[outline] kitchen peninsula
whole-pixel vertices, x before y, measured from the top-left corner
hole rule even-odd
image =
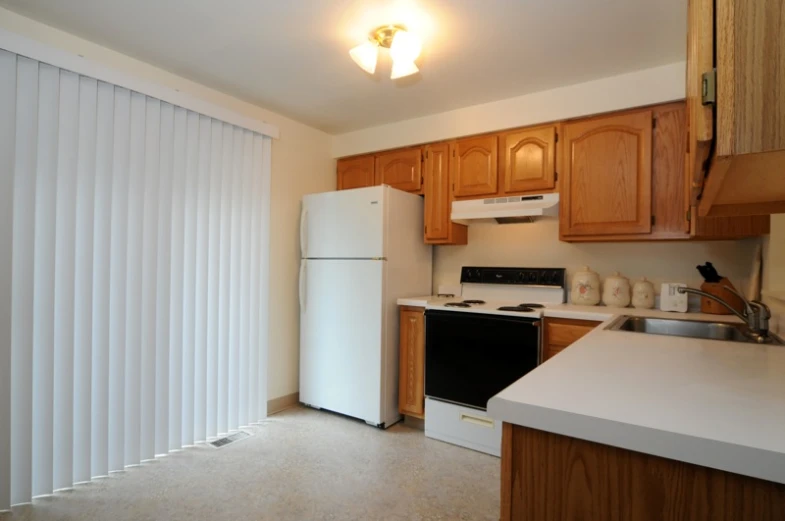
[[[549,520],[579,519],[588,521],[753,520],[785,520],[785,347],[695,339],[606,330],[616,317],[607,320],[586,336],[491,399],[488,405],[488,416],[504,422],[502,449],[502,520]]]

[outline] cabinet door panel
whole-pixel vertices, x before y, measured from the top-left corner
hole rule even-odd
[[[425,221],[425,241],[447,241],[449,237],[450,226],[451,200],[449,190],[449,179],[448,162],[449,152],[448,145],[432,145],[426,150],[425,173],[425,199],[424,203]]]
[[[412,192],[419,192],[422,187],[422,177],[421,173],[422,153],[420,148],[415,148],[388,152],[376,156],[376,166],[377,184],[385,184],[401,190]]]
[[[360,188],[380,184],[375,182],[374,167],[374,157],[371,155],[345,159],[339,159],[337,162],[337,186],[338,190]]]
[[[452,161],[451,165],[453,186],[453,195],[458,198],[462,197],[489,196],[496,194],[498,190],[498,171],[497,166],[498,144],[497,135],[465,139],[452,143]]]
[[[463,245],[467,244],[467,226],[451,222],[451,211],[452,197],[450,189],[450,181],[449,166],[450,160],[449,147],[446,143],[426,146],[425,154],[423,191],[424,195],[424,232],[425,242],[431,244],[442,244]]]
[[[549,190],[555,188],[555,164],[556,130],[554,126],[505,133],[501,138],[501,172],[504,194],[511,194]]]
[[[565,148],[564,182],[561,189],[561,228],[563,236],[586,235],[643,234],[651,232],[652,126],[652,111],[637,112],[565,124]]]
[[[402,307],[400,315],[400,344],[399,393],[399,413],[418,417],[422,417],[424,413],[424,310],[418,308]]]

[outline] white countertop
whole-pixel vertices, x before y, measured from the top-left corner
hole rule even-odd
[[[546,310],[546,316],[594,319],[604,312],[608,320],[571,346],[489,400],[488,414],[497,420],[781,483],[785,483],[785,348],[781,347],[604,330],[618,314],[732,320],[729,316],[666,313],[654,310],[595,308],[587,310],[580,306],[563,305]]]

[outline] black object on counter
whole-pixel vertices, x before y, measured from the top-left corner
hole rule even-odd
[[[719,275],[717,271],[711,262],[707,262],[703,265],[699,265],[696,267],[699,272],[708,283],[716,283],[721,281],[723,277]]]

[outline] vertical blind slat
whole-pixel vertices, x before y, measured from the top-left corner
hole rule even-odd
[[[220,258],[218,245],[220,244],[220,207],[221,195],[220,188],[222,153],[222,140],[226,138],[222,134],[222,126],[220,122],[213,120],[211,127],[211,152],[208,213],[208,244],[210,245],[208,254],[207,311],[206,319],[207,349],[206,359],[207,375],[206,387],[207,437],[215,437],[219,431],[217,413],[218,389],[218,323],[219,262]]]
[[[96,148],[95,195],[93,245],[93,297],[92,301],[93,317],[92,347],[91,428],[91,476],[107,476],[109,471],[109,425],[110,323],[110,288],[111,236],[114,129],[114,88],[107,83],[99,82],[97,86],[96,131]]]
[[[207,370],[206,366],[207,358],[207,313],[208,305],[207,301],[209,237],[209,221],[208,217],[209,202],[211,147],[211,119],[200,115],[200,131],[197,210],[196,215],[197,222],[196,255],[196,306],[195,329],[195,365],[194,380],[195,384],[194,401],[194,435],[196,441],[206,441],[206,388]]]
[[[58,153],[57,148],[59,109],[59,69],[40,63],[39,69],[38,149],[37,154],[35,238],[34,252],[34,320],[33,343],[33,441],[33,497],[53,492],[53,423],[55,312],[54,306],[55,282],[55,251],[57,164]]]
[[[250,318],[249,337],[250,352],[248,368],[249,374],[249,423],[253,423],[261,419],[258,415],[259,407],[258,385],[256,384],[258,380],[259,348],[259,325],[257,320],[260,294],[252,289],[249,298],[249,314]],[[258,288],[260,279],[259,270],[259,249],[260,221],[258,197],[260,188],[260,177],[258,173],[252,132],[243,131],[244,148],[250,149],[254,171],[251,178],[252,208],[250,256],[250,263],[252,267],[250,271],[249,286],[253,288]]]
[[[186,446],[195,444],[195,431],[194,427],[196,383],[195,378],[196,338],[196,292],[197,212],[199,157],[200,131],[199,115],[190,111],[187,116],[186,173],[184,232],[183,303],[183,331],[182,412],[182,445]]]
[[[59,117],[56,196],[55,255],[55,291],[54,370],[53,489],[67,488],[72,484],[73,470],[74,368],[74,310],[75,240],[76,210],[78,113],[79,81],[77,75],[60,70]]]
[[[16,143],[15,127],[17,69],[16,56],[0,49],[0,136],[5,136],[0,142],[0,223],[6,223],[0,226],[0,265],[0,510],[8,510],[11,504],[11,380],[12,320],[13,250],[11,246],[13,241],[14,195],[14,150]]]
[[[140,463],[141,426],[140,409],[142,320],[142,279],[145,177],[145,126],[146,108],[145,97],[132,91],[131,95],[128,214],[126,305],[125,426],[125,465],[131,465]]]
[[[231,169],[232,181],[231,218],[230,278],[229,331],[229,375],[228,380],[229,392],[228,423],[230,429],[236,428],[238,415],[239,363],[240,294],[241,289],[240,278],[240,254],[241,248],[240,239],[240,202],[242,198],[242,161],[241,152],[239,148],[234,151],[237,155]]]
[[[128,256],[128,216],[130,177],[130,154],[131,92],[125,89],[115,88],[114,95],[113,167],[111,219],[110,288],[110,343],[109,362],[110,366],[109,423],[108,429],[109,441],[109,471],[118,471],[124,469],[125,462],[126,336],[127,301],[126,297]]]
[[[168,453],[169,435],[169,368],[170,356],[169,352],[170,332],[170,294],[172,193],[174,140],[174,106],[165,103],[161,105],[161,124],[158,215],[157,230],[157,276],[156,299],[155,386],[155,455]]]
[[[95,187],[97,103],[97,81],[82,76],[79,80],[79,103],[76,204],[75,274],[74,281],[74,358],[73,387],[74,404],[73,451],[73,469],[71,480],[75,483],[88,481],[92,478],[91,459],[92,429],[91,423],[92,409],[91,401],[92,375],[93,265],[93,250]]]
[[[269,340],[269,293],[270,261],[268,253],[270,249],[270,237],[271,173],[271,140],[254,133],[254,173],[260,178],[259,191],[255,199],[257,203],[257,213],[261,222],[259,232],[260,240],[257,266],[260,274],[259,285],[254,287],[254,291],[260,293],[259,308],[256,315],[259,325],[260,336],[257,346],[259,357],[257,388],[259,409],[257,415],[257,421],[267,417],[267,394],[268,374],[266,369],[268,356]]]
[[[142,298],[140,360],[140,461],[149,460],[155,457],[155,398],[156,376],[155,364],[156,346],[156,311],[157,265],[159,187],[161,102],[149,97],[145,99],[146,108],[145,125],[145,145],[143,215],[142,246]]]
[[[242,180],[240,210],[241,227],[240,232],[241,239],[240,258],[240,275],[241,285],[240,306],[238,368],[238,408],[237,425],[248,425],[249,421],[248,412],[248,386],[249,320],[250,316],[249,309],[250,286],[248,282],[250,274],[250,248],[251,244],[250,229],[250,217],[251,191],[253,171],[253,158],[252,141],[244,140],[242,130],[238,128],[235,132],[235,138],[237,143],[235,157],[242,156]]]
[[[13,269],[12,301],[13,309],[12,342],[11,427],[11,470],[14,477],[11,486],[11,504],[26,502],[32,497],[33,409],[34,278],[35,268],[34,258],[36,205],[39,77],[38,63],[20,56],[17,60],[16,121],[16,134],[14,172]]]
[[[183,299],[184,231],[186,175],[186,148],[187,112],[177,106],[174,111],[173,163],[171,238],[170,336],[169,391],[169,450],[179,449],[182,444],[182,410],[183,342]]]
[[[219,335],[219,351],[218,356],[219,380],[218,384],[219,394],[217,408],[220,432],[228,432],[229,428],[228,408],[229,404],[229,339],[230,267],[232,187],[231,162],[231,156],[227,155],[222,166],[221,180],[220,237],[220,271],[219,284],[220,288],[218,325]]]

